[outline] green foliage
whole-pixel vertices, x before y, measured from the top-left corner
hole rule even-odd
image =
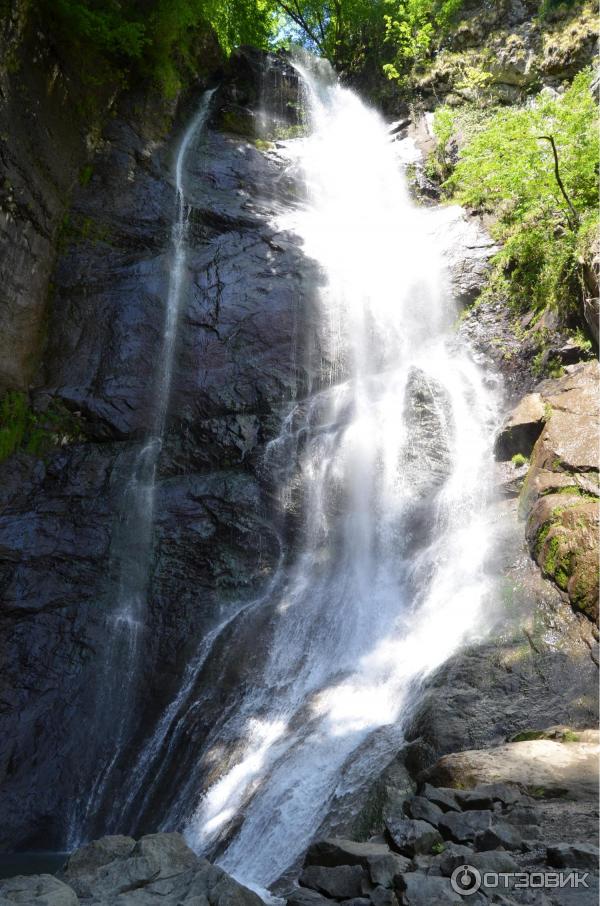
[[[69,442],[82,437],[81,426],[77,418],[58,403],[52,404],[48,411],[42,414],[35,413],[31,408],[26,394],[16,391],[8,391],[0,401],[0,463],[16,451],[20,449],[32,455],[42,455],[52,447],[64,442]]]
[[[520,742],[537,740],[546,738],[545,731],[537,730],[528,730],[516,734],[511,738],[510,742]]]
[[[186,79],[191,76],[198,63],[197,54],[199,39],[213,31],[224,53],[228,54],[237,45],[247,43],[266,48],[276,26],[276,0],[37,0],[48,32],[65,47],[74,64],[86,67],[90,52],[96,57],[86,78],[91,83],[128,78],[148,77],[161,87],[166,96],[174,95]],[[98,59],[107,62],[106,68],[98,65]]]
[[[145,25],[135,14],[134,3],[121,3],[115,0],[52,0],[52,14],[75,36],[103,51],[119,56],[139,58],[147,40]]]
[[[529,460],[525,455],[518,453],[512,456],[512,461],[513,465],[518,468],[527,464],[528,464]]]
[[[549,305],[557,308],[567,317],[574,308],[580,289],[579,259],[582,247],[597,230],[598,118],[598,111],[591,90],[591,70],[579,74],[564,95],[556,97],[542,93],[530,106],[498,110],[462,151],[456,169],[444,185],[462,204],[497,215],[495,234],[504,244],[496,258],[496,288],[502,286],[516,307],[541,309]],[[543,136],[552,136],[556,144],[560,176],[575,213],[574,217],[557,181],[551,145]]]
[[[580,4],[582,0],[541,0],[539,10],[540,18],[544,19],[554,12],[559,11],[567,11],[573,7]]]
[[[463,0],[386,0],[386,8],[390,11],[385,14],[386,40],[393,50],[393,62],[385,64],[384,70],[388,78],[403,82],[412,66],[423,62],[430,56],[435,40],[446,32],[455,20],[463,4]]]

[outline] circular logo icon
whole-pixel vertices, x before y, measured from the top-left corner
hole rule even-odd
[[[466,896],[476,893],[481,886],[482,880],[480,872],[475,867],[465,864],[456,868],[453,872],[450,879],[453,890],[457,893]]]

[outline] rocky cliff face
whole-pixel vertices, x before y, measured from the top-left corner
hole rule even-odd
[[[123,517],[122,497],[145,436],[160,368],[175,199],[170,173],[179,135],[159,140],[148,109],[139,120],[133,99],[105,129],[88,184],[76,188],[53,278],[53,300],[47,320],[47,347],[32,397],[39,412],[59,400],[80,421],[80,442],[52,450],[43,460],[20,452],[2,465],[1,569],[3,597],[2,618],[2,747],[4,846],[58,845],[64,838],[71,803],[85,792],[98,764],[111,757],[111,730],[96,746],[85,723],[97,710],[120,566],[110,538]],[[154,552],[140,676],[131,735],[143,738],[180,687],[182,666],[204,635],[264,589],[282,552],[279,530],[268,513],[268,487],[259,475],[262,450],[277,428],[283,406],[308,381],[311,298],[315,276],[295,244],[277,230],[276,216],[294,195],[294,184],[286,185],[278,155],[261,153],[250,138],[228,133],[226,113],[252,120],[263,102],[288,115],[289,98],[281,87],[281,65],[275,58],[261,87],[252,53],[237,56],[213,107],[213,124],[192,156],[188,175],[192,238],[167,427],[156,491]],[[30,227],[14,223],[19,238]],[[49,269],[52,257],[45,247],[44,268]],[[191,97],[184,117],[201,99]]]
[[[559,379],[548,380],[539,385],[536,392],[525,397],[511,416],[498,439],[500,455],[532,457],[521,494],[520,512],[527,521],[526,531],[531,553],[544,573],[568,594],[573,606],[598,621],[598,591],[597,548],[599,506],[598,470],[599,466],[597,445],[592,425],[598,421],[598,362],[569,366],[567,375]]]
[[[50,287],[50,276],[54,266],[59,228],[73,189],[77,186],[91,151],[97,143],[100,122],[114,103],[114,85],[109,85],[97,97],[98,107],[91,118],[82,111],[86,91],[76,74],[65,69],[56,50],[37,27],[27,0],[17,0],[2,18],[0,38],[0,155],[3,177],[0,193],[0,324],[0,391],[9,388],[26,389],[34,377],[44,342]]]
[[[427,98],[444,98],[447,103],[456,104],[479,99],[483,90],[491,103],[511,104],[521,102],[530,94],[546,86],[557,89],[588,63],[593,55],[598,37],[597,12],[593,3],[558,4],[542,21],[539,0],[502,0],[494,3],[466,2],[461,20],[435,56],[434,62],[413,75],[414,89]]]

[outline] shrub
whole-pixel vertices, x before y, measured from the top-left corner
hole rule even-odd
[[[502,282],[516,307],[539,309],[553,305],[568,319],[580,292],[580,248],[597,229],[598,113],[591,89],[592,70],[585,70],[575,78],[571,87],[561,96],[549,96],[543,92],[529,106],[499,110],[471,139],[462,151],[456,168],[445,184],[446,189],[460,202],[472,208],[496,214],[495,236],[504,244],[496,259],[496,280]],[[562,190],[557,178],[553,150],[549,137],[554,141]]]

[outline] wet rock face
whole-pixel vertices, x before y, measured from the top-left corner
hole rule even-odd
[[[235,51],[229,60],[226,84],[222,93],[222,102],[215,114],[214,124],[222,130],[243,136],[265,140],[289,137],[303,121],[300,83],[298,74],[284,54],[266,54],[251,47],[242,47]]]
[[[72,127],[79,87],[61,69],[53,51],[35,31],[26,2],[16,2],[9,13],[3,11],[0,33],[0,159],[2,166],[0,199],[0,391],[10,388],[25,389],[33,376],[43,340],[43,322],[50,274],[54,261],[56,233],[68,196],[87,157],[87,149],[79,129]]]
[[[43,461],[20,453],[1,465],[3,505],[0,532],[2,697],[0,757],[2,825],[0,845],[53,847],[63,842],[72,802],[86,799],[98,762],[109,754],[110,732],[92,740],[83,714],[97,713],[98,679],[110,654],[107,647],[119,576],[111,540],[123,514],[124,492],[150,422],[159,378],[175,204],[171,172],[180,134],[159,140],[140,129],[132,112],[110,121],[88,185],[77,189],[64,249],[52,279],[55,285],[43,372],[33,392],[34,404],[43,409],[54,397],[81,414],[86,440],[51,452]],[[303,256],[294,238],[277,230],[276,217],[295,197],[294,183],[285,176],[285,163],[273,150],[265,154],[241,137],[210,129],[186,161],[186,192],[190,205],[190,245],[175,355],[167,427],[157,469],[153,542],[140,675],[133,691],[132,748],[141,745],[182,684],[182,667],[206,633],[255,598],[271,579],[281,554],[281,533],[260,468],[265,444],[274,436],[291,400],[308,382],[303,344],[310,343],[314,268]],[[194,732],[202,735],[222,707],[217,699],[207,705]],[[215,120],[227,99],[228,85],[213,98]],[[237,677],[219,678],[223,695]],[[115,769],[115,784],[123,783],[125,763]],[[101,833],[106,815],[99,815],[96,833]]]

